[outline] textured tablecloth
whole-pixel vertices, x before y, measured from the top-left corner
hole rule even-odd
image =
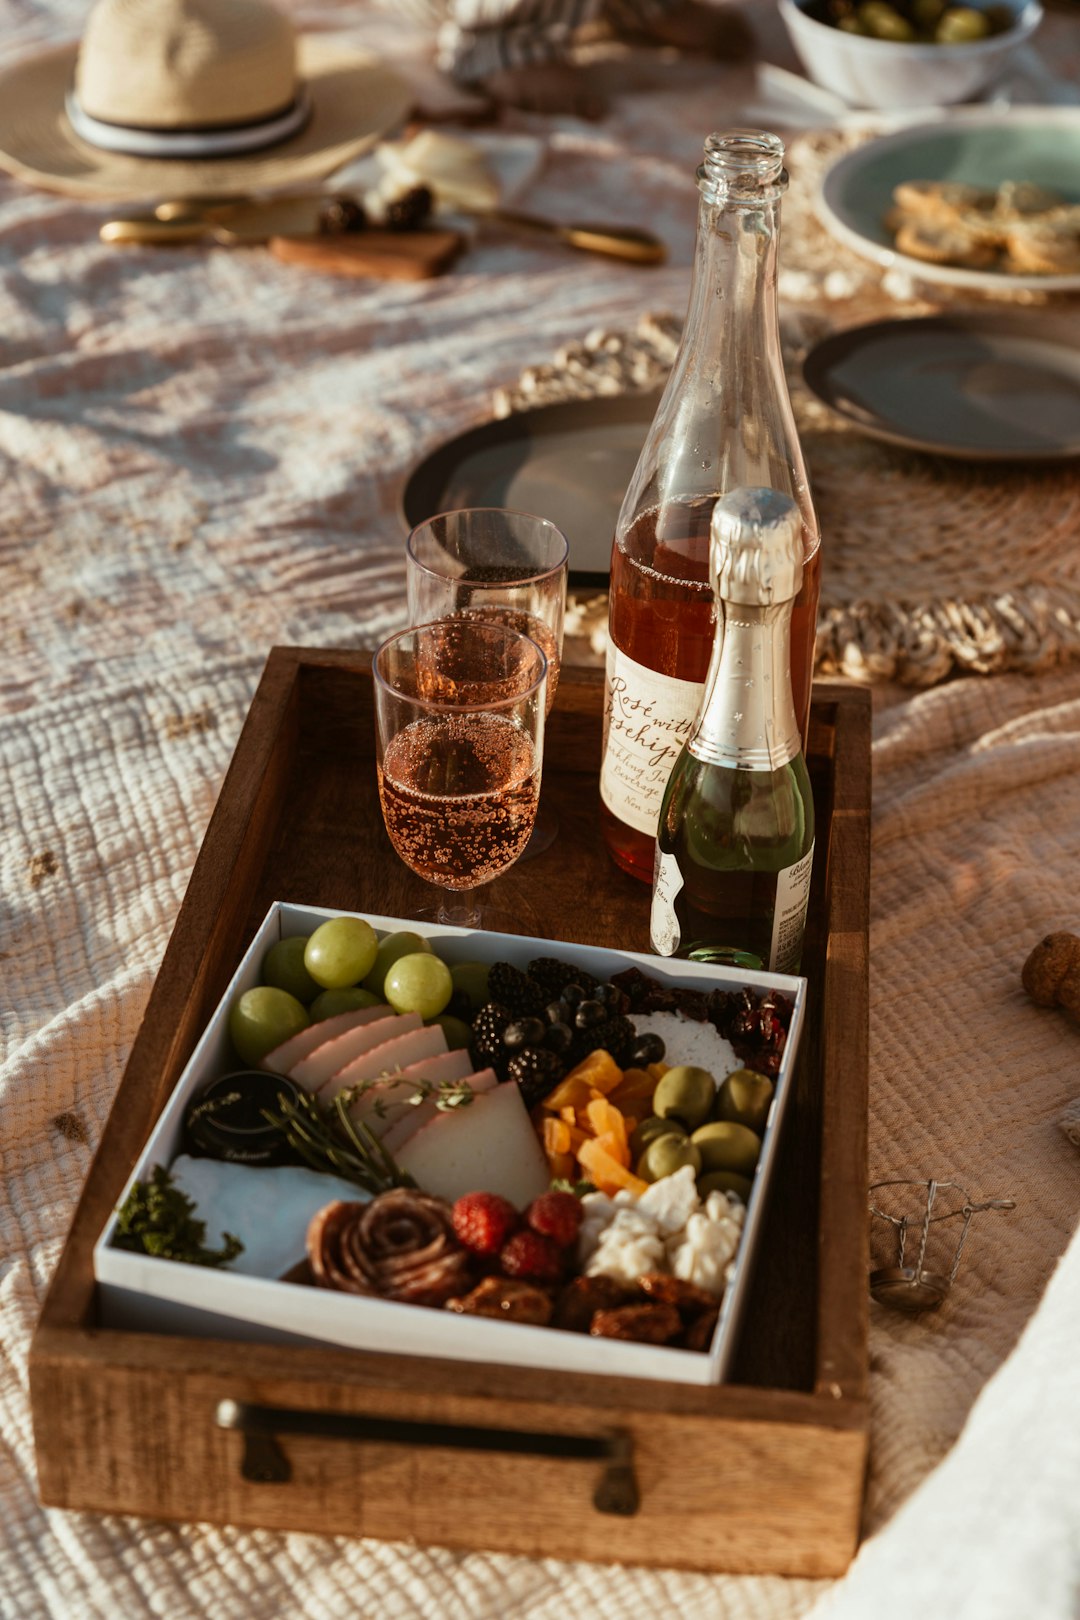
[[[1080,1188],[1080,1157],[1056,1123],[1078,1086],[1080,1028],[1027,1002],[1018,973],[1028,948],[1049,929],[1079,928],[1080,672],[958,680],[914,696],[886,687],[875,695],[870,1144],[872,1174],[952,1177],[976,1197],[1014,1196],[1016,1210],[977,1218],[951,1298],[938,1314],[914,1320],[872,1309],[873,1428],[865,1545],[843,1582],[713,1578],[46,1511],[37,1504],[27,1386],[29,1338],[260,668],[272,642],[370,646],[404,618],[399,485],[418,453],[488,413],[493,390],[599,322],[630,326],[645,307],[682,309],[694,227],[693,169],[703,134],[728,118],[732,81],[696,66],[636,62],[636,83],[604,125],[539,124],[546,162],[529,201],[538,209],[636,219],[658,228],[673,248],[671,266],[652,274],[492,238],[445,280],[413,287],[312,279],[256,251],[117,254],[97,244],[98,211],[0,182],[0,917],[0,1615],[6,1620],[228,1616],[528,1617],[669,1615],[790,1620],[810,1613],[862,1620],[917,1614],[1062,1620],[1079,1612],[1080,1247],[1069,1244]],[[78,26],[81,4],[0,0],[0,32],[19,49]],[[304,19],[357,25],[357,37],[387,48],[394,30],[385,18],[342,6]]]

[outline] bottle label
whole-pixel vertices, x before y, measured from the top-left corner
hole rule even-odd
[[[655,851],[652,901],[650,919],[650,937],[653,950],[662,957],[674,955],[681,941],[681,930],[673,904],[685,881],[675,856],[663,852],[657,843]]]
[[[600,793],[604,804],[619,820],[651,838],[656,834],[663,793],[680,749],[690,736],[704,684],[663,675],[632,660],[609,639],[606,666],[603,756],[600,775]]]
[[[814,849],[813,843],[808,852],[797,862],[778,873],[771,944],[768,970],[779,973],[796,973],[799,966],[808,904]]]

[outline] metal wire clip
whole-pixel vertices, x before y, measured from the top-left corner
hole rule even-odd
[[[870,1188],[870,1213],[896,1230],[897,1236],[897,1263],[871,1270],[869,1282],[872,1297],[884,1305],[910,1313],[938,1308],[946,1297],[956,1275],[972,1218],[983,1211],[1015,1209],[1015,1200],[999,1199],[973,1203],[962,1187],[952,1181],[892,1179],[875,1182]],[[963,1221],[948,1269],[926,1269],[927,1251],[932,1225],[958,1219]],[[872,1196],[875,1192],[891,1186],[925,1190],[922,1207],[917,1214],[897,1215],[879,1207]],[[956,1191],[962,1201],[960,1207],[937,1214],[933,1213],[938,1194],[947,1190]],[[908,1258],[908,1231],[918,1232],[917,1250],[912,1263]]]

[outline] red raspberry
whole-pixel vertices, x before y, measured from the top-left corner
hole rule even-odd
[[[542,1234],[529,1230],[522,1230],[513,1234],[502,1248],[499,1263],[504,1275],[511,1278],[524,1278],[539,1282],[554,1282],[560,1280],[564,1267],[564,1257],[554,1243]]]
[[[525,1223],[536,1232],[548,1237],[561,1248],[568,1249],[575,1246],[583,1216],[583,1210],[580,1200],[572,1193],[564,1191],[550,1191],[536,1198],[525,1211]]]
[[[518,1227],[520,1219],[518,1212],[510,1202],[499,1195],[485,1192],[474,1192],[458,1198],[452,1208],[452,1223],[456,1236],[465,1247],[480,1255],[493,1255],[499,1253],[510,1234]]]

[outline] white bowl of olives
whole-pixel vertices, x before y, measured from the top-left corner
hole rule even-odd
[[[1044,13],[1038,0],[857,0],[777,0],[792,42],[810,78],[854,107],[894,110],[959,103],[981,96],[999,80],[1013,52],[1034,33]]]

